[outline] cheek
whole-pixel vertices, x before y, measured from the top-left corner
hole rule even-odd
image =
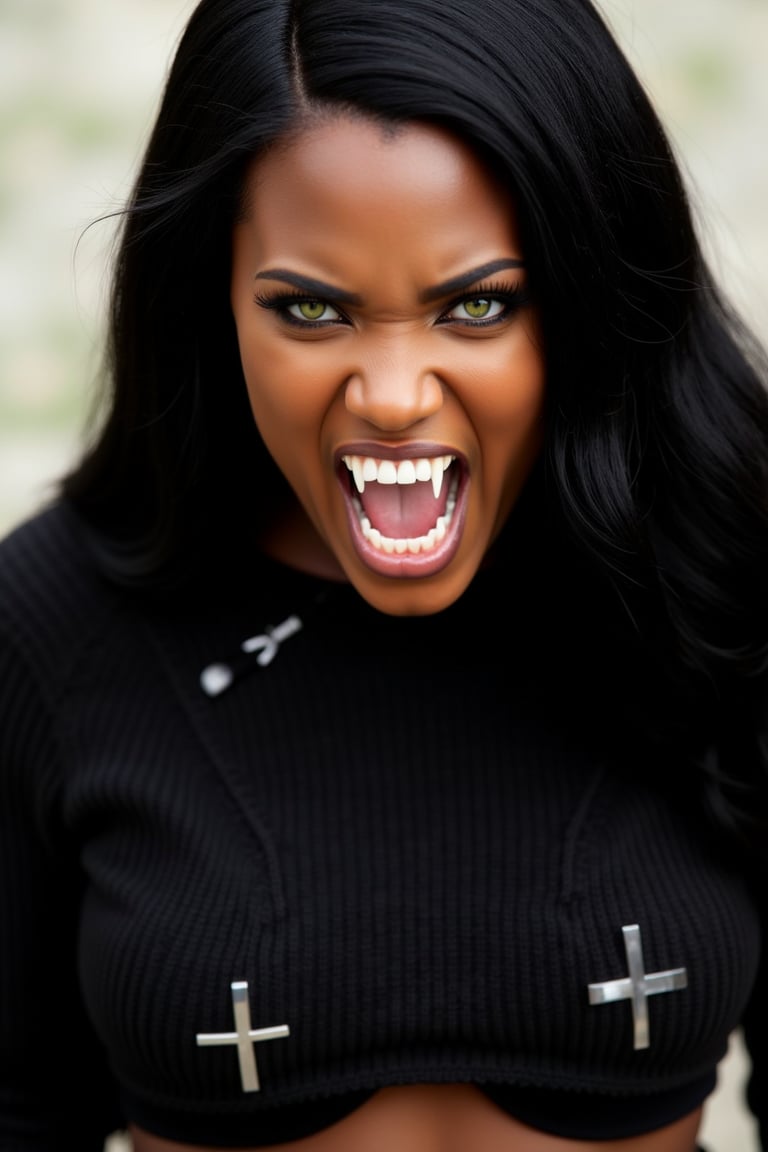
[[[506,468],[514,471],[517,463],[524,464],[530,454],[537,452],[541,442],[546,376],[544,361],[534,330],[520,330],[510,347],[492,349],[482,372],[475,371],[471,397],[467,396],[467,409],[479,436],[482,451],[487,463],[492,459],[503,462]]]
[[[529,344],[526,350],[490,380],[482,417],[475,416],[482,457],[481,483],[475,494],[487,511],[493,509],[494,536],[505,522],[516,502],[541,452],[544,436],[544,407],[546,376],[543,358],[534,344]]]
[[[271,447],[285,439],[289,448],[291,439],[317,431],[328,397],[328,391],[321,374],[312,368],[305,350],[299,346],[295,349],[285,348],[285,343],[266,338],[262,332],[238,325],[241,359],[252,413],[264,440]]]

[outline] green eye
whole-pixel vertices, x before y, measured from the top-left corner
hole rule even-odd
[[[254,299],[259,306],[269,311],[275,312],[282,321],[300,328],[318,328],[346,323],[345,317],[332,305],[319,298],[291,292],[272,295],[257,294]]]
[[[303,323],[310,324],[331,324],[339,322],[342,318],[340,313],[332,306],[320,299],[308,298],[301,298],[283,304],[285,318],[299,324]]]
[[[327,306],[321,300],[303,300],[293,305],[300,318],[310,321],[316,321],[322,318]]]
[[[469,325],[482,325],[503,319],[510,311],[510,299],[506,293],[490,294],[467,297],[455,303],[442,319]]]
[[[483,319],[487,317],[491,309],[494,302],[486,296],[464,301],[463,306],[468,316],[473,319]]]

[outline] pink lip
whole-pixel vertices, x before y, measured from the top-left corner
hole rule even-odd
[[[356,455],[373,457],[377,459],[387,459],[396,460],[449,455],[454,456],[466,472],[465,456],[455,448],[448,445],[431,442],[410,441],[406,444],[396,445],[362,441],[356,441],[343,445],[335,451],[335,462],[337,467],[341,465],[343,456]]]

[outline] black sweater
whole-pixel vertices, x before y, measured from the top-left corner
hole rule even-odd
[[[114,590],[95,573],[72,518],[59,507],[34,518],[0,544],[0,1146],[5,1152],[99,1150],[105,1134],[132,1119],[158,1135],[194,1143],[258,1145],[326,1124],[383,1085],[420,1082],[476,1082],[525,1121],[571,1137],[626,1136],[670,1122],[711,1092],[730,1032],[743,1023],[754,1069],[752,1107],[768,1125],[765,977],[760,979],[760,913],[733,856],[723,853],[702,817],[694,779],[675,777],[675,765],[625,736],[586,686],[558,676],[559,654],[540,635],[541,607],[493,570],[481,574],[460,602],[435,617],[387,618],[364,604],[348,586],[331,586],[263,560],[247,578],[191,587],[163,603]],[[249,1089],[232,1043],[200,1044],[197,1036],[235,1031],[232,984],[244,985],[252,1029],[279,1029],[270,1040],[242,1045],[255,1056],[260,1091]],[[602,1003],[589,984],[609,984],[620,998],[638,938],[646,978],[634,997]],[[242,642],[296,619],[273,651],[263,641],[244,654]],[[202,687],[225,682],[210,669],[219,662],[234,670],[232,684],[213,696]],[[642,1046],[642,1012],[647,1011],[648,1045]]]

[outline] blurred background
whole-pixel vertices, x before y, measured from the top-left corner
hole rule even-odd
[[[147,136],[174,45],[193,6],[193,0],[0,0],[0,536],[40,504],[56,477],[76,452],[81,425],[95,388],[114,228],[109,216],[125,197]],[[768,343],[768,0],[601,0],[600,5],[660,112],[687,177],[702,241],[729,295],[762,338]],[[711,1152],[757,1152],[757,1137],[741,1103],[746,1062],[738,1035],[734,1035],[716,1096],[708,1103],[703,1138]]]

